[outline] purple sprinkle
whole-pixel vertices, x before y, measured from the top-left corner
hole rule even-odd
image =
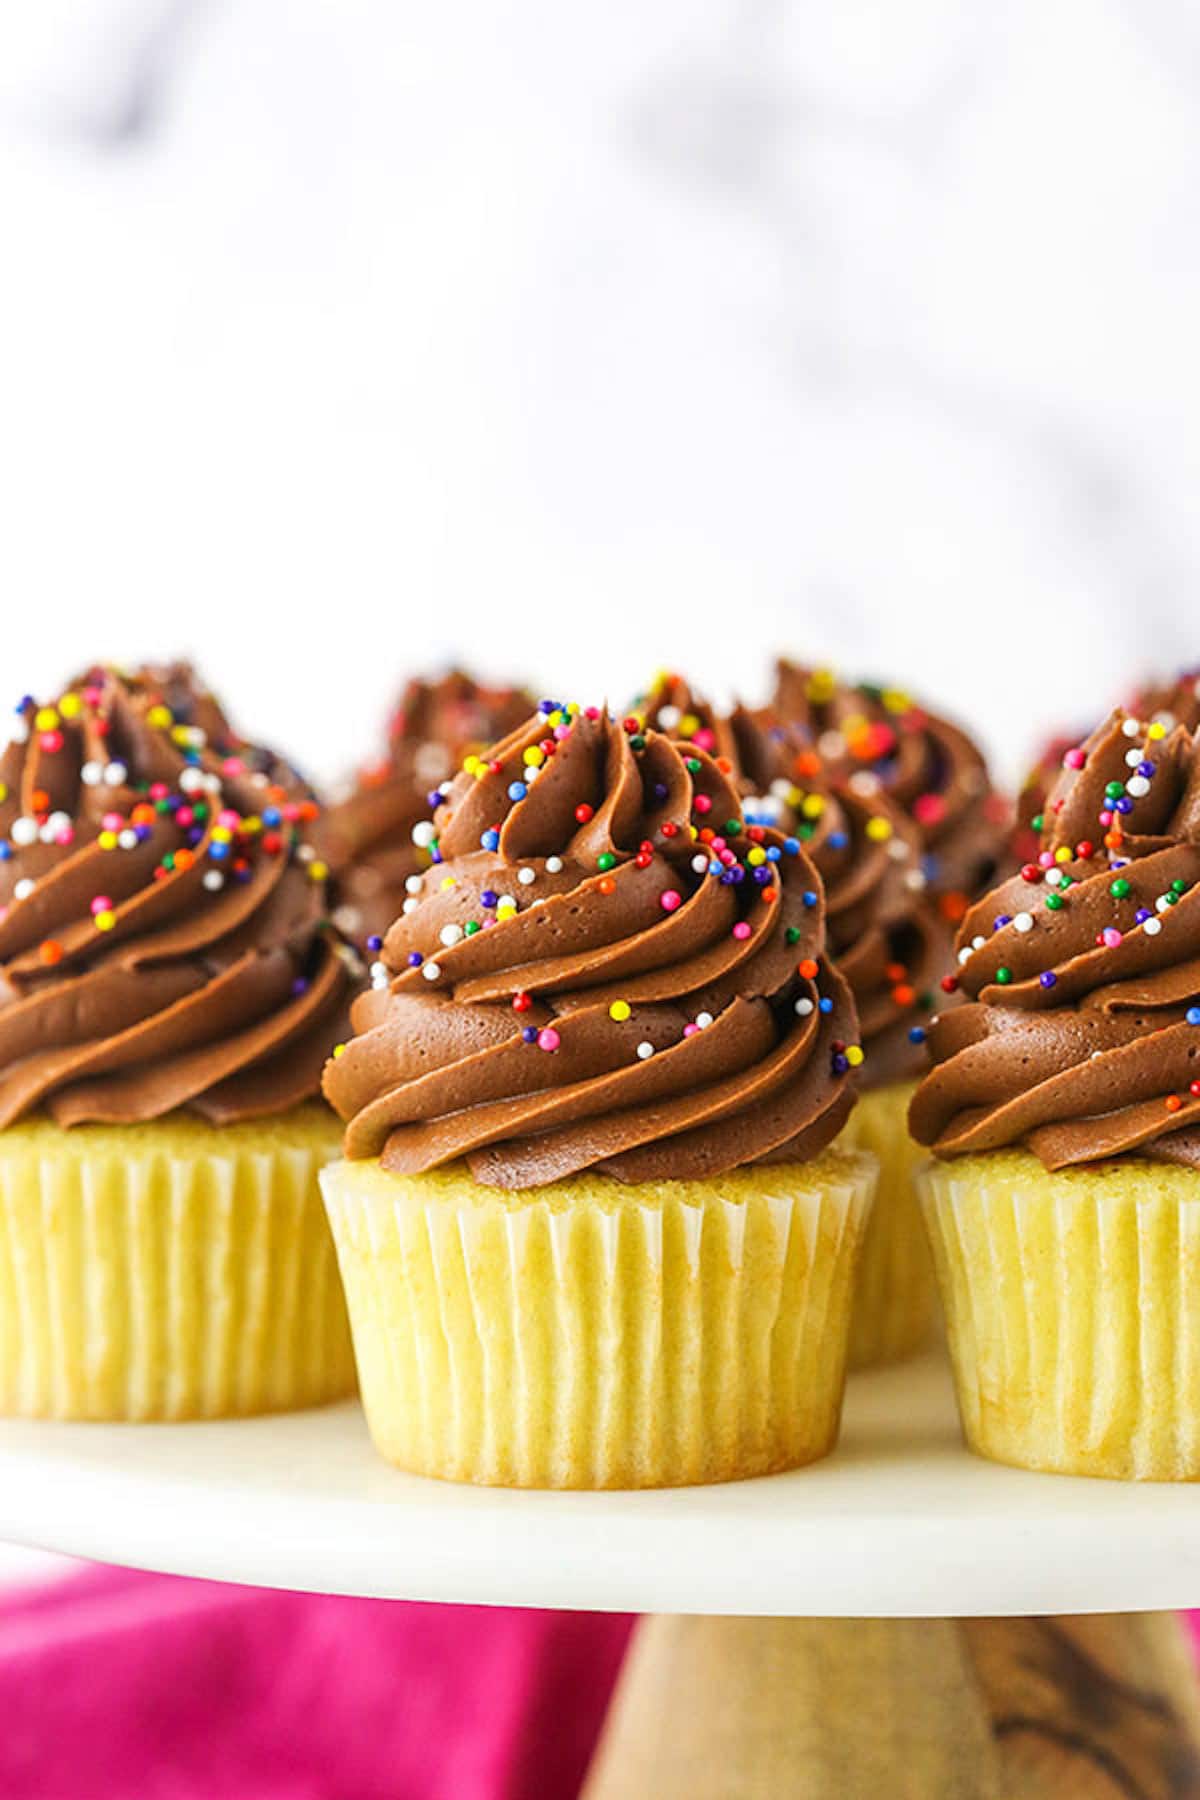
[[[1136,910],[1135,917],[1136,921],[1139,925],[1153,916],[1150,908],[1141,907]]]
[[[427,804],[431,812],[436,811],[442,800],[442,794],[440,788],[435,788],[426,796]]]
[[[754,880],[761,885],[765,885],[772,880],[773,872],[769,866],[759,866],[754,871]]]
[[[424,960],[423,955],[419,952],[414,950],[408,953],[407,958],[407,965],[412,968],[420,967]]]
[[[383,945],[383,938],[377,935],[370,935],[366,941],[366,948],[372,953],[376,953],[382,949]]]
[[[1156,771],[1156,765],[1149,761],[1143,761],[1137,767],[1137,773],[1144,778],[1149,779],[1153,777]]]
[[[522,1029],[521,1037],[526,1044],[531,1044],[536,1043],[539,1035],[538,1028],[533,1026],[527,1026]]]
[[[993,923],[993,930],[997,930],[1011,923],[1011,915],[1000,914],[996,917]]]
[[[1045,989],[1052,989],[1057,983],[1057,975],[1052,971],[1047,970],[1041,973],[1039,977],[1040,985]]]
[[[486,909],[493,909],[497,906],[499,896],[494,890],[488,889],[482,892],[480,896],[480,904]]]
[[[297,977],[292,984],[291,991],[294,996],[300,996],[308,991],[309,984],[307,979],[302,977]]]
[[[657,800],[662,801],[668,797],[668,788],[666,784],[658,782],[654,784],[654,796]]]
[[[1125,815],[1133,811],[1134,801],[1129,795],[1123,795],[1115,801],[1115,810]]]

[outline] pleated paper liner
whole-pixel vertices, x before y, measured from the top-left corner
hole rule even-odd
[[[911,1139],[907,1126],[907,1111],[916,1083],[898,1083],[862,1093],[839,1142],[866,1150],[878,1159],[880,1170],[878,1188],[863,1246],[850,1332],[849,1365],[852,1370],[895,1362],[921,1349],[932,1337],[937,1315],[936,1286],[914,1174],[928,1154]]]
[[[492,1485],[568,1488],[641,1487],[720,1481],[794,1467],[825,1454],[838,1433],[854,1268],[875,1180],[872,1158],[833,1150],[810,1164],[748,1169],[708,1181],[621,1184],[585,1176],[517,1194],[480,1186],[459,1166],[411,1178],[385,1173],[373,1162],[330,1164],[321,1177],[347,1294],[364,1402],[375,1443],[386,1458],[413,1472]]]
[[[995,1460],[1038,1470],[1121,1479],[1192,1480],[1200,1478],[1200,1172],[1135,1158],[1050,1174],[1027,1152],[1004,1152],[932,1163],[921,1174],[927,1218],[945,1309],[963,1427],[971,1448]]]
[[[183,1115],[139,1125],[61,1128],[41,1119],[0,1131],[0,1411],[10,1415],[75,1420],[184,1420],[252,1414],[327,1402],[355,1391],[353,1358],[338,1271],[316,1179],[320,1166],[338,1153],[338,1120],[314,1103],[275,1120],[216,1127]]]

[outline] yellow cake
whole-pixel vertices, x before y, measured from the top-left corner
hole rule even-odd
[[[926,1154],[912,1139],[907,1128],[907,1112],[916,1084],[903,1081],[863,1092],[848,1122],[842,1143],[873,1153],[879,1164],[878,1185],[862,1248],[849,1344],[849,1367],[853,1370],[899,1361],[929,1342],[937,1308],[936,1286],[915,1175]]]

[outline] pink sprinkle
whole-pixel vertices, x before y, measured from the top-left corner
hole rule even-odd
[[[683,1027],[683,1036],[687,1038],[692,1036],[698,1034],[700,1028],[696,1023],[690,1022]]]
[[[73,826],[67,824],[62,827],[57,835],[56,842],[61,846],[67,846],[74,842],[75,834]]]
[[[556,741],[562,741],[569,737],[572,727],[568,724],[561,724],[555,728],[553,734]]]
[[[93,915],[106,911],[112,910],[112,902],[110,898],[106,896],[96,896],[90,903],[90,910]]]
[[[726,837],[719,835],[714,835],[709,842],[711,848],[714,852],[718,852],[726,848],[727,844]]]
[[[1109,927],[1104,929],[1101,935],[1105,946],[1112,948],[1119,946],[1122,941],[1122,934],[1117,928]]]
[[[660,898],[660,904],[665,912],[674,912],[681,904],[681,896],[679,892],[673,889],[664,891]]]
[[[706,751],[711,751],[715,743],[715,735],[711,729],[704,727],[694,733],[692,741],[696,746]]]
[[[223,808],[218,815],[217,822],[220,827],[231,830],[235,830],[241,825],[241,819],[239,813],[227,808]]]
[[[1054,864],[1054,855],[1049,851],[1044,850],[1039,853],[1038,860],[1039,865],[1043,868],[1051,868]]]
[[[704,794],[697,794],[694,799],[694,810],[702,814],[708,813],[711,809],[712,805],[712,801],[710,797]]]
[[[744,940],[750,936],[751,928],[748,922],[744,921],[739,921],[732,927],[732,935],[739,940]]]
[[[735,853],[731,850],[726,848],[718,852],[718,858],[725,867],[731,867],[736,863],[737,859]]]
[[[1063,757],[1063,766],[1070,769],[1080,769],[1084,766],[1086,759],[1084,750],[1080,747],[1076,747],[1067,751]]]
[[[1112,824],[1113,816],[1111,810],[1105,809],[1100,812],[1098,816],[1099,823],[1106,828]]]
[[[49,753],[55,753],[61,750],[63,746],[63,734],[57,728],[41,733],[40,742],[42,749]]]
[[[547,1052],[556,1051],[560,1046],[561,1041],[560,1034],[552,1027],[545,1027],[539,1033],[537,1040],[539,1048]]]
[[[108,812],[102,816],[102,825],[106,830],[115,831],[120,831],[125,823],[122,815],[116,812]]]
[[[238,757],[228,757],[223,764],[223,771],[230,776],[236,776],[245,773],[245,765],[242,759]]]
[[[192,808],[188,806],[181,806],[175,814],[175,823],[181,827],[190,826],[194,821],[194,813]]]
[[[166,784],[161,782],[154,782],[149,789],[149,795],[151,799],[158,800],[166,798],[169,791]]]
[[[595,720],[599,719],[600,715],[599,709],[594,706],[590,706],[585,709],[585,716],[590,720]]]
[[[940,822],[945,813],[945,803],[941,795],[927,793],[917,797],[913,808],[914,816],[919,823],[926,825],[932,825]]]

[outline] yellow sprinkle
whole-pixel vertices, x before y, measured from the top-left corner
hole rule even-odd
[[[165,704],[157,704],[150,709],[147,714],[147,723],[156,729],[167,729],[173,722],[173,713]]]
[[[472,753],[466,756],[463,761],[462,766],[463,771],[469,774],[478,774],[482,766],[480,759],[476,754]]]
[[[752,866],[756,867],[762,864],[767,860],[765,851],[759,846],[756,846],[747,853],[746,861]]]
[[[308,871],[310,879],[315,882],[324,881],[328,876],[329,872],[328,865],[320,859],[316,859],[308,864]]]
[[[832,698],[836,684],[832,670],[825,668],[812,671],[807,684],[807,696],[810,701],[819,703]]]
[[[66,719],[72,719],[79,715],[82,709],[82,702],[79,696],[73,693],[67,693],[61,697],[58,707],[61,716]]]
[[[212,837],[215,842],[228,843],[232,841],[233,837],[233,833],[230,828],[222,826],[213,827]]]
[[[526,765],[538,767],[545,762],[545,753],[537,746],[528,746],[523,753],[523,760]]]
[[[112,910],[107,909],[94,914],[93,921],[96,930],[107,931],[112,929],[116,923],[115,914]]]
[[[447,874],[441,880],[440,886],[443,891],[454,888],[457,884],[457,879],[451,875]]]
[[[610,1018],[617,1022],[624,1022],[630,1018],[632,1009],[629,1003],[621,999],[610,1004],[609,1011]]]
[[[690,713],[681,718],[676,729],[679,737],[683,739],[689,739],[695,735],[696,731],[700,729],[701,722],[698,716],[693,713]]]
[[[1059,863],[1064,863],[1070,861],[1073,853],[1071,849],[1065,845],[1059,847],[1055,852],[1055,860]]]
[[[864,1060],[864,1051],[859,1045],[848,1045],[844,1053],[847,1061],[852,1067],[860,1066]]]
[[[889,689],[883,692],[882,701],[885,709],[890,713],[898,714],[908,711],[911,705],[910,697],[901,690]]]
[[[1166,727],[1160,720],[1150,724],[1147,731],[1148,738],[1155,740],[1160,740],[1166,735]]]
[[[808,794],[802,804],[802,811],[805,818],[814,819],[820,817],[825,808],[825,801],[823,797],[817,794]]]
[[[52,707],[42,707],[35,714],[35,726],[38,731],[51,731],[60,723],[58,711]]]
[[[338,1043],[333,1048],[331,1055],[335,1060],[343,1055],[346,1049],[346,1043]]]
[[[0,781],[0,803],[3,803],[8,797],[8,789],[6,784]]]
[[[497,920],[503,922],[516,916],[517,908],[511,905],[509,906],[500,906],[497,908],[496,915]]]
[[[256,815],[251,815],[244,818],[241,823],[241,829],[243,833],[253,835],[263,831],[262,819]]]
[[[117,834],[108,830],[100,832],[97,840],[99,847],[103,850],[114,850],[117,846]]]
[[[872,841],[881,842],[886,841],[892,834],[892,825],[884,816],[873,816],[868,820],[865,828],[866,834]]]

